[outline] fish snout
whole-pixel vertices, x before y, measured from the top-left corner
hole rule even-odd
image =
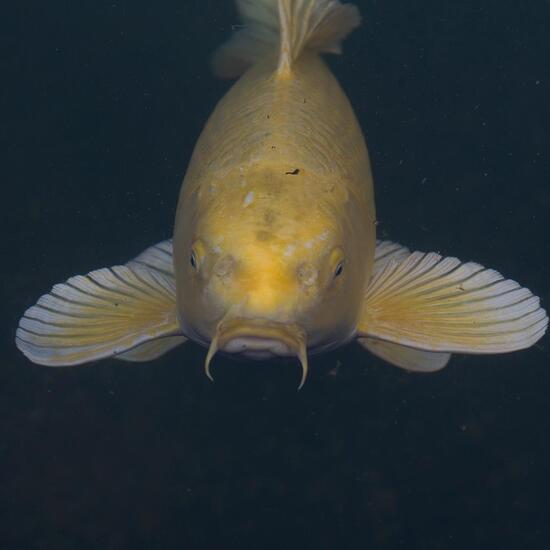
[[[268,359],[274,357],[298,357],[302,367],[302,378],[299,388],[301,388],[307,376],[307,356],[306,333],[302,328],[294,324],[287,324],[259,319],[234,318],[227,320],[223,320],[218,324],[215,335],[212,341],[206,358],[205,369],[207,376],[212,379],[210,372],[210,363],[217,351],[232,354],[239,354],[252,359]]]
[[[293,348],[283,341],[275,338],[264,337],[260,336],[243,334],[244,335],[234,337],[223,345],[225,346],[218,348],[223,352],[233,354],[240,354],[252,359],[268,359],[273,356],[286,357],[295,355]]]

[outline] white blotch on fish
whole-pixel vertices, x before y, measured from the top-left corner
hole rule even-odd
[[[294,244],[288,244],[286,248],[284,254],[285,257],[290,257],[293,253],[295,251],[296,247]]]
[[[253,202],[254,198],[254,192],[250,191],[245,197],[242,204],[243,208],[245,208],[247,207]]]

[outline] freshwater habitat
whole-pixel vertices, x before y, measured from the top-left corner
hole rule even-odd
[[[212,74],[212,53],[242,26],[233,0],[170,0],[159,3],[99,1],[94,3],[28,2],[7,6],[0,37],[4,46],[1,97],[3,270],[1,286],[4,320],[0,377],[0,550],[281,549],[549,549],[550,459],[548,399],[550,384],[548,335],[524,350],[501,354],[453,354],[445,369],[416,373],[392,366],[354,341],[305,358],[303,341],[286,327],[275,340],[271,324],[261,334],[269,348],[248,352],[269,358],[259,361],[216,353],[210,342],[186,342],[153,361],[131,362],[108,358],[75,366],[49,367],[30,361],[15,345],[16,330],[24,313],[56,284],[100,268],[125,264],[151,246],[173,237],[178,195],[197,140],[215,106],[233,84]],[[344,41],[341,55],[323,56],[348,98],[368,146],[374,184],[376,238],[393,241],[413,251],[434,252],[491,268],[532,291],[549,308],[550,109],[549,0],[516,1],[355,0],[363,20]],[[330,256],[336,284],[343,284],[355,264],[345,256],[355,233]],[[275,285],[243,288],[249,302],[261,307],[276,299]],[[253,340],[230,339],[218,330],[216,346],[226,352]],[[184,252],[187,269],[198,270],[202,252],[193,239],[192,253]],[[235,223],[244,223],[258,194],[246,194]],[[308,178],[308,168],[291,165],[282,178]],[[299,270],[299,275],[313,289],[323,273]],[[212,147],[213,163],[240,152]],[[318,221],[313,187],[311,214],[303,219],[306,229]],[[341,298],[329,310],[345,325]],[[105,330],[106,320],[93,318],[86,330]],[[337,118],[344,108],[335,95],[330,116]],[[281,74],[300,62],[290,52]],[[284,243],[290,264],[296,242]],[[200,335],[200,324],[188,322],[187,330]],[[283,224],[277,237],[283,239],[291,223]],[[347,298],[352,309],[364,298]],[[352,118],[341,139],[353,132]],[[410,307],[396,318],[421,310]],[[65,320],[51,325],[66,331]],[[293,357],[275,358],[273,350]],[[320,325],[326,309],[314,318]],[[128,318],[142,319],[133,309]]]

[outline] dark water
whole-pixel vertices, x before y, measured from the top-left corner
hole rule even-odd
[[[203,374],[204,351],[192,343],[151,364],[133,365],[108,360],[89,367],[56,370],[30,364],[14,347],[13,335],[20,314],[54,283],[91,269],[124,262],[149,245],[170,236],[179,185],[195,141],[211,109],[228,86],[209,75],[208,56],[237,20],[228,1],[99,2],[22,2],[4,12],[2,108],[2,272],[3,352],[0,373],[0,549],[51,549],[293,548],[534,549],[549,548],[550,359],[545,338],[534,349],[504,356],[454,358],[447,369],[435,375],[414,375],[389,367],[354,344],[313,360],[305,389],[296,393],[299,370],[296,364],[241,363],[216,358],[214,385]],[[368,139],[375,177],[380,234],[414,248],[439,251],[490,266],[532,288],[548,306],[550,284],[548,222],[550,166],[549,1],[483,0],[451,1],[367,0],[359,2],[366,24],[347,41],[345,55],[330,63],[351,99]]]

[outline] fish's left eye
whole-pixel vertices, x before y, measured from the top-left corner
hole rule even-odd
[[[192,251],[190,257],[190,263],[192,267],[196,272],[197,269],[197,260],[195,251]]]
[[[329,261],[332,268],[332,280],[334,280],[342,275],[344,269],[345,261],[345,257],[343,249],[341,247],[337,247],[332,250],[330,256]]]

